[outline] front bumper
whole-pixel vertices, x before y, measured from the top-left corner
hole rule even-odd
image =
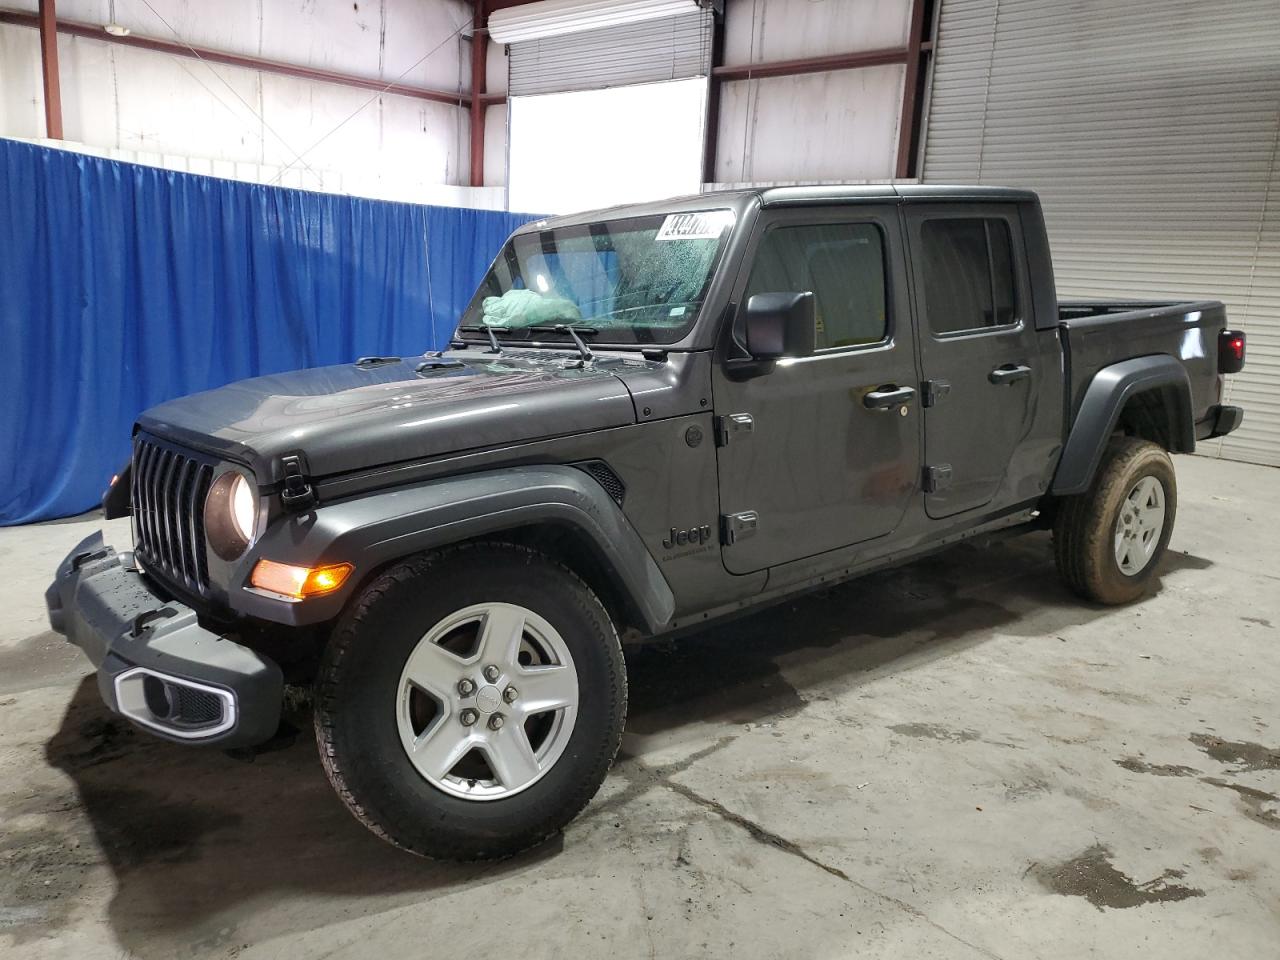
[[[104,544],[100,531],[82,541],[62,562],[46,594],[50,625],[83,650],[97,668],[100,694],[108,707],[149,731],[177,742],[235,747],[256,745],[270,738],[278,729],[283,699],[283,680],[280,666],[247,647],[201,626],[194,609],[158,595],[135,565],[132,553],[119,553]]]

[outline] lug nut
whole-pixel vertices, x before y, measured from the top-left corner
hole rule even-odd
[[[462,696],[469,696],[474,693],[476,687],[474,682],[470,679],[464,678],[458,682],[457,687],[458,693]]]
[[[460,721],[463,726],[470,726],[475,724],[478,719],[478,714],[476,710],[468,708],[462,711],[460,715]]]
[[[500,669],[495,665],[489,665],[485,667],[483,672],[486,679],[492,682],[496,681],[500,675]]]
[[[495,730],[501,729],[505,722],[504,718],[502,714],[493,714],[489,720],[489,724],[490,729]]]
[[[515,701],[518,696],[518,690],[513,686],[509,686],[504,690],[503,697],[504,701],[509,704]]]

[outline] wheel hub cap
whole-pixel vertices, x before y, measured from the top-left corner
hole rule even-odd
[[[481,688],[476,697],[476,705],[480,712],[487,715],[499,709],[503,701],[502,696],[498,688],[491,684]]]
[[[1163,531],[1165,512],[1165,490],[1160,480],[1153,476],[1147,476],[1137,481],[1123,501],[1116,524],[1114,538],[1114,555],[1121,572],[1128,576],[1135,576],[1147,567],[1158,548]]]
[[[551,624],[532,610],[512,604],[486,603],[466,607],[441,620],[424,635],[406,661],[400,681],[396,707],[397,726],[403,748],[417,772],[432,785],[452,795],[474,800],[499,800],[525,790],[544,776],[562,755],[575,725],[579,694],[576,670],[566,643]]]

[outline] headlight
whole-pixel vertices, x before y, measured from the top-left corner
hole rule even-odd
[[[257,505],[255,492],[242,474],[236,473],[232,482],[230,502],[230,515],[237,532],[246,543],[251,543],[254,538]]]
[[[258,500],[253,483],[243,474],[234,469],[222,474],[212,485],[205,501],[204,516],[206,535],[210,546],[220,558],[229,561],[239,558],[254,542],[256,535]]]

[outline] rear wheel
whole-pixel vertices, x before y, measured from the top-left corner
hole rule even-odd
[[[456,548],[402,562],[369,584],[335,631],[320,672],[315,723],[322,759],[332,784],[352,812],[377,834],[414,853],[449,859],[479,859],[510,855],[549,837],[577,814],[598,789],[617,750],[625,717],[626,683],[620,645],[609,616],[591,590],[568,569],[532,551],[511,545],[493,544]]]
[[[1172,462],[1167,452],[1152,442],[1126,437],[1110,441],[1091,488],[1084,494],[1063,498],[1058,505],[1054,526],[1055,561],[1060,575],[1077,594],[1100,603],[1117,604],[1132,601],[1144,593],[1156,572],[1171,535],[1176,512],[1177,488]]]

